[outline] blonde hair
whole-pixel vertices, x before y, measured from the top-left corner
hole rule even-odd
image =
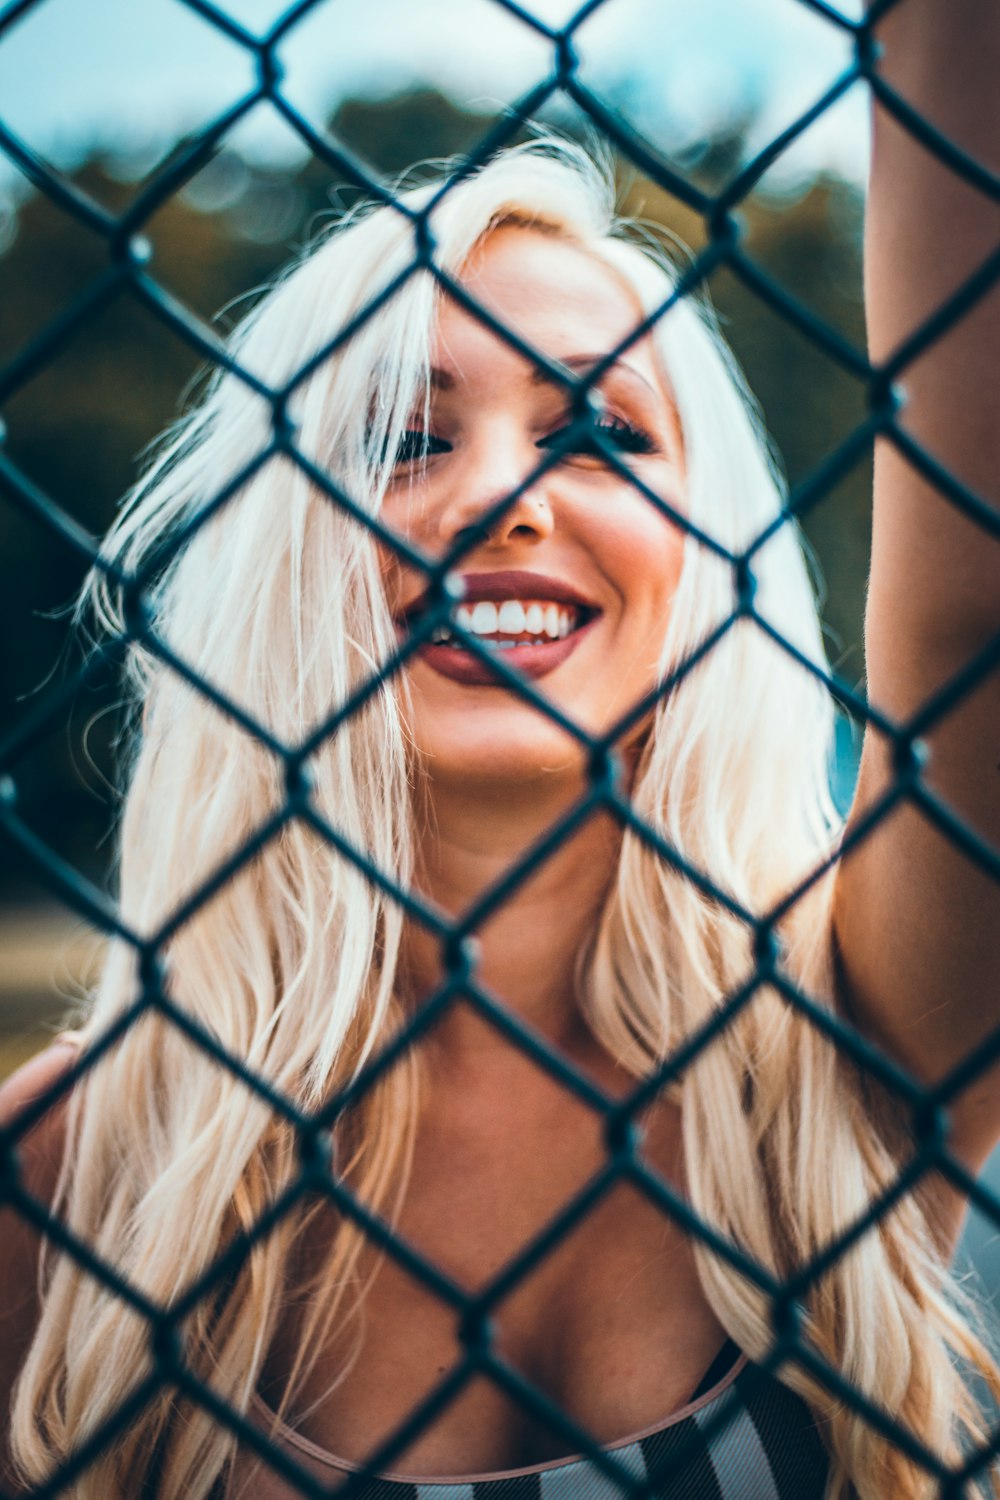
[[[74,1232],[152,1301],[170,1307],[298,1178],[295,1125],[183,1033],[166,1013],[172,1008],[305,1113],[355,1081],[404,1019],[395,993],[403,926],[401,906],[369,870],[406,889],[413,879],[405,684],[386,681],[308,755],[308,790],[293,751],[388,660],[396,646],[371,533],[288,455],[292,443],[362,512],[376,517],[392,454],[425,376],[440,290],[426,270],[413,271],[415,222],[437,194],[434,184],[401,192],[400,206],[358,209],[319,242],[247,315],[228,345],[241,374],[221,372],[167,440],[103,544],[107,566],[146,575],[145,603],[99,568],[82,599],[112,635],[131,629],[130,674],[138,720],[120,831],[121,918],[144,942],[164,934],[165,989],[76,1089],[58,1200]],[[833,716],[814,596],[795,526],[787,517],[753,559],[756,618],[739,618],[659,702],[635,778],[631,806],[653,836],[626,830],[615,881],[591,950],[580,955],[580,1001],[596,1036],[639,1079],[737,997],[755,970],[755,927],[835,851],[841,827],[829,793]],[[854,1066],[766,978],[670,1089],[683,1109],[691,1203],[700,1217],[774,1279],[788,1280],[896,1180],[905,1133]],[[810,1346],[849,1383],[951,1464],[983,1426],[957,1360],[967,1361],[1000,1393],[1000,1377],[972,1326],[917,1196],[909,1195],[833,1264],[804,1297]],[[25,1478],[36,1483],[102,1424],[154,1368],[148,1327],[113,1292],[62,1256],[47,1264],[43,1313],[17,1388],[12,1444]],[[533,225],[583,248],[627,280],[648,312],[668,299],[678,274],[615,219],[612,175],[583,150],[549,140],[506,151],[441,195],[426,218],[437,264],[454,277],[486,234],[503,224]],[[782,491],[750,398],[707,313],[683,297],[658,321],[653,335],[683,425],[689,521],[735,556],[780,516]],[[187,1366],[238,1412],[246,1413],[280,1311],[284,1272],[303,1206],[272,1225],[218,1295],[200,1300],[178,1330]],[[161,1500],[202,1500],[227,1468],[236,1440],[210,1414],[166,1387],[70,1488],[80,1500],[137,1494],[157,1453]],[[419,1079],[412,1051],[380,1076],[334,1129],[339,1168],[363,1203],[392,1219],[405,1187]],[[820,1413],[832,1458],[829,1499],[930,1496],[933,1479],[792,1359],[778,1373]],[[690,536],[662,651],[663,680],[735,612],[734,570],[723,554]],[[820,1008],[833,1010],[829,875],[820,876],[776,923],[785,975]],[[361,1233],[347,1221],[338,1231],[309,1316],[286,1404],[322,1340],[356,1327]],[[767,1296],[728,1262],[699,1244],[696,1259],[707,1300],[731,1336],[757,1361],[775,1346]],[[82,1040],[96,1040],[135,1000],[140,988],[133,945],[112,943]],[[253,839],[254,857],[184,912],[189,896]],[[265,391],[290,390],[276,427]],[[685,873],[685,862],[726,896],[722,903]]]

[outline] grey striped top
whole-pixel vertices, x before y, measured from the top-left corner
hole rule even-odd
[[[591,1457],[579,1455],[501,1473],[417,1478],[389,1472],[361,1482],[351,1500],[620,1500],[637,1481],[651,1500],[822,1500],[829,1464],[814,1418],[804,1402],[729,1344],[721,1352],[689,1402],[656,1427],[600,1449],[622,1482]],[[258,1397],[250,1418],[271,1440],[285,1469],[290,1461],[315,1484],[334,1496],[350,1476],[359,1474],[358,1466],[339,1459],[281,1423]],[[290,1500],[299,1493],[292,1480],[244,1449],[234,1464],[228,1495],[260,1500]]]

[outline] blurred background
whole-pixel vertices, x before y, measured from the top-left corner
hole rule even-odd
[[[223,0],[213,21],[183,0],[42,0],[26,9],[19,0],[0,12],[0,226],[0,375],[99,277],[108,262],[104,239],[31,185],[15,162],[14,141],[56,167],[92,199],[119,214],[189,140],[245,97],[256,85],[252,55],[220,21],[262,36],[284,11],[278,0]],[[852,59],[848,34],[797,0],[606,0],[577,32],[581,80],[697,187],[714,191],[824,94]],[[551,68],[551,43],[498,0],[328,0],[307,10],[282,41],[283,95],[317,132],[333,138],[390,179],[414,163],[468,149]],[[190,348],[127,294],[93,315],[5,401],[5,457],[95,537],[103,531],[140,468],[144,449],[181,410],[200,367]],[[150,269],[163,286],[224,332],[246,304],[322,225],[355,200],[356,190],[310,153],[273,105],[262,100],[240,121],[211,160],[142,226],[154,250]],[[781,155],[740,208],[747,252],[788,293],[858,349],[863,348],[862,220],[869,137],[867,96],[856,84]],[[791,324],[724,270],[710,280],[710,301],[759,401],[790,484],[807,478],[864,417],[863,389]],[[111,890],[119,692],[110,672],[76,697],[13,769],[21,813],[39,839],[101,890]],[[78,554],[16,505],[0,479],[0,743],[80,664],[81,648],[68,629],[67,610],[84,576]],[[95,970],[100,938],[52,899],[31,863],[0,830],[0,1072],[7,1072],[45,1042]],[[844,683],[863,690],[862,618],[870,523],[870,462],[867,454],[804,518],[815,556],[831,664]],[[625,160],[618,165],[622,210],[675,237],[680,259],[708,241],[704,223]],[[966,1243],[991,1288],[1000,1285],[996,1232],[975,1217]],[[556,95],[535,117],[565,134],[593,138],[593,128],[573,103]],[[844,720],[837,771],[838,796],[848,804],[859,739]],[[562,25],[577,8],[566,0],[525,0],[525,9],[548,25]],[[859,0],[840,0],[843,14],[857,16]]]

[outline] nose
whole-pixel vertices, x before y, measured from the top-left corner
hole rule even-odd
[[[439,538],[446,550],[464,542],[499,551],[517,541],[535,545],[553,534],[554,517],[547,486],[547,474],[526,488],[524,483],[542,456],[532,445],[525,443],[524,437],[502,429],[469,448],[466,462],[455,468],[453,490],[439,516]],[[493,520],[489,515],[507,497],[513,497]]]

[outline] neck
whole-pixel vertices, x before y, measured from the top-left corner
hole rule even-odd
[[[570,1056],[587,1063],[597,1048],[580,1017],[576,985],[578,959],[594,932],[613,879],[621,838],[620,828],[606,812],[596,811],[558,845],[535,872],[511,889],[474,930],[479,955],[475,976],[479,984],[508,1010]],[[494,789],[430,785],[419,825],[418,863],[422,890],[451,918],[460,917],[502,881],[533,846],[575,805],[586,789],[582,781],[573,787],[536,781]],[[429,1066],[446,1066],[450,1080],[517,1067],[517,1051],[466,1002],[452,1003],[427,1037]],[[431,995],[446,976],[438,942],[417,924],[410,924],[404,960],[404,993],[412,1005]]]

